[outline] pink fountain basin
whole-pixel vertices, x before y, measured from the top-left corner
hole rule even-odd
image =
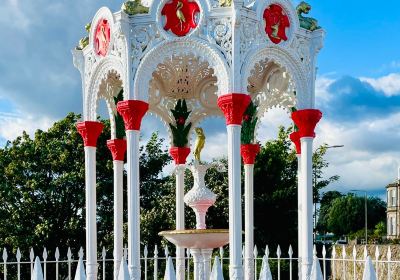
[[[218,248],[223,246],[229,243],[229,229],[193,229],[191,230],[181,230],[163,231],[158,234],[162,236],[175,245],[180,247],[194,249],[207,249]]]

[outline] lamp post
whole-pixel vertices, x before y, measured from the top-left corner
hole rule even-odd
[[[364,192],[365,196],[365,244],[368,244],[368,240],[367,223],[367,191],[363,190],[350,190],[353,192]]]
[[[314,244],[316,241],[316,234],[317,216],[317,200],[315,194],[314,197]],[[323,148],[328,149],[337,148],[341,148],[345,146],[343,145],[334,145],[330,146],[322,146],[316,149],[315,152],[315,153],[321,149]],[[317,184],[317,174],[315,171],[315,167],[314,170],[314,189],[316,188]]]

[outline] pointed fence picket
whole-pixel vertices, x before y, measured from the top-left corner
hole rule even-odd
[[[387,280],[396,279],[400,269],[400,260],[393,260],[393,246],[384,247],[378,246],[368,246],[369,252],[366,247],[362,248],[353,246],[347,249],[343,246],[333,246],[329,254],[326,247],[322,245],[322,253],[317,258],[317,252],[314,248],[313,264],[316,269],[314,273],[320,279],[360,279],[365,268],[366,261],[368,254],[371,260],[369,269],[378,279]],[[35,271],[37,277],[39,267],[36,263],[39,261],[43,279],[67,279],[72,280],[76,275],[79,258],[84,261],[84,252],[82,248],[77,252],[73,252],[70,248],[61,255],[59,248],[49,250],[45,247],[40,255],[36,255],[31,248],[28,255],[19,249],[13,252],[3,248],[0,279],[5,280],[11,277],[18,280],[27,278],[29,271],[31,279]],[[253,250],[254,264],[254,280],[270,279],[270,273],[273,279],[297,279],[296,270],[297,259],[292,246],[284,248],[278,245],[272,254],[269,246],[265,246],[264,254],[260,254],[255,245]],[[154,245],[154,254],[149,255],[149,247],[144,245],[141,259],[143,272],[142,276],[144,280],[152,279],[157,280],[160,275],[165,275],[165,269],[169,259],[175,264],[176,259],[169,247],[163,247],[164,252],[160,258],[158,248]],[[99,270],[99,279],[112,279],[114,266],[112,259],[107,259],[108,251],[104,247],[100,252],[98,263],[102,266]],[[221,270],[226,272],[229,262],[229,257],[222,247],[214,252],[219,258],[216,264],[220,264]],[[190,279],[193,275],[191,270],[193,265],[190,250],[186,250],[186,279]],[[222,279],[219,272],[212,277]],[[22,259],[22,255],[29,256],[27,261]],[[124,261],[127,254],[125,248],[124,253]],[[263,266],[259,269],[262,262]]]

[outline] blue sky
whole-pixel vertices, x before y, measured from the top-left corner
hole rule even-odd
[[[369,1],[319,1],[313,0],[309,3],[314,7],[309,15],[316,18],[327,33],[325,44],[318,58],[317,105],[324,113],[324,118],[318,127],[316,144],[345,144],[344,148],[327,151],[327,157],[331,164],[326,175],[341,175],[341,180],[330,188],[342,191],[353,189],[366,189],[372,193],[382,195],[386,184],[395,180],[400,162],[400,54],[400,1],[391,0],[380,3]],[[41,0],[2,0],[0,7],[0,24],[2,31],[0,69],[0,144],[13,139],[24,130],[31,133],[38,128],[47,128],[56,120],[62,118],[70,111],[81,112],[82,104],[79,72],[72,65],[71,50],[85,34],[84,26],[101,6],[108,6],[114,11],[118,10],[123,1],[109,0],[63,0],[59,1]],[[225,133],[223,120],[211,119],[204,125],[208,134],[208,158],[220,153]],[[274,110],[266,115],[259,132],[259,141],[275,138],[278,124],[290,125],[290,121],[282,111]],[[153,123],[163,134],[163,128],[150,116],[145,121]]]

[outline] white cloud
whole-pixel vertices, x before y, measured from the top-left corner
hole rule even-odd
[[[384,92],[386,96],[400,95],[400,73],[392,73],[388,75],[378,78],[371,78],[361,77],[360,80],[369,83],[375,90]]]
[[[31,136],[33,136],[35,131],[39,129],[45,130],[51,127],[55,120],[45,117],[37,117],[30,115],[23,114],[17,113],[0,113],[0,138],[8,140],[13,140],[19,136],[21,136],[23,131],[25,131]]]

